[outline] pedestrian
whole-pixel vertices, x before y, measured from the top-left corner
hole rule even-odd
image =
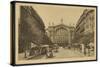
[[[49,55],[49,47],[46,47],[45,52],[46,52],[46,56],[48,59]]]
[[[25,50],[25,56],[23,57],[28,58],[29,56],[29,50]]]
[[[50,57],[51,59],[53,57],[53,53],[52,48],[49,49]]]
[[[84,55],[84,50],[85,52],[84,48],[85,48],[83,43],[79,44],[81,45],[81,51]]]
[[[94,53],[94,46],[93,42],[90,42],[89,45],[89,56]]]

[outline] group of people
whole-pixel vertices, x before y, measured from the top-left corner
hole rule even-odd
[[[85,55],[90,56],[94,54],[94,44],[95,43],[91,42],[87,44],[79,43],[81,44],[76,43],[73,48],[75,49],[73,50],[78,50]]]
[[[47,48],[46,46],[45,53],[46,58],[52,58],[54,56],[53,53],[53,49],[48,46]]]
[[[26,50],[25,50],[24,54],[25,52],[25,58],[29,58],[30,56],[34,57],[42,55],[45,55],[47,59],[48,58],[52,58],[53,56],[53,51],[54,49],[48,45],[44,45],[38,46],[34,43],[32,41],[30,48]]]
[[[37,49],[39,49],[36,44],[31,42],[30,44],[30,48],[25,47],[27,48],[24,53],[25,53],[25,58],[29,58],[29,57],[33,56],[33,57],[38,55],[39,54],[39,50]]]
[[[35,45],[37,44],[31,43],[31,45],[30,49],[26,50],[25,51],[25,58],[28,58],[30,56],[35,56],[39,55],[37,56],[43,55],[47,58],[51,58],[54,57],[54,52],[58,52],[58,50],[59,46],[56,44],[54,44],[54,47],[50,47],[50,45],[45,45],[39,46]],[[75,50],[79,51],[86,56],[92,56],[94,53],[94,47],[95,47],[93,42],[91,42],[87,44],[79,43],[81,44],[76,43],[71,47],[70,45],[70,49],[73,48]]]
[[[83,55],[87,55],[90,56],[94,54],[94,44],[91,42],[86,45],[84,44],[81,44],[81,52],[85,54]]]

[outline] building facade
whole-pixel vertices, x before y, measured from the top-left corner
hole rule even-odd
[[[66,46],[70,45],[73,38],[73,35],[74,27],[63,25],[65,24],[61,24],[54,26],[50,26],[47,28],[47,32],[48,36],[51,40],[53,44],[57,44],[61,46]]]
[[[19,52],[23,52],[25,50],[29,49],[31,47],[31,43],[33,43],[39,46],[42,44],[46,44],[51,43],[51,42],[45,33],[46,33],[44,24],[42,20],[35,10],[33,10],[35,9],[30,6],[21,6],[20,8],[20,12],[19,27]]]
[[[88,42],[93,41],[94,41],[94,37],[95,27],[95,15],[94,10],[90,9],[85,9],[83,12],[83,13],[80,17],[76,25],[75,32],[75,38],[73,39],[77,39],[77,41],[75,40],[77,42],[82,42],[87,44]]]

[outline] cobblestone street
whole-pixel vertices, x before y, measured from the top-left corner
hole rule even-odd
[[[61,58],[66,57],[64,58],[75,57],[80,57],[85,56],[83,54],[76,50],[77,51],[72,50],[72,49],[60,48],[58,53],[55,53],[55,58]]]

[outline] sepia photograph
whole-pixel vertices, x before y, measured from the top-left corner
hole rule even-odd
[[[12,27],[10,28],[14,28],[12,30],[12,48],[11,46],[12,54],[12,64],[32,64],[51,63],[64,62],[90,61],[96,61],[97,59],[97,31],[96,27],[97,21],[97,7],[95,6],[83,5],[79,5],[61,4],[44,3],[20,2],[12,2]]]

